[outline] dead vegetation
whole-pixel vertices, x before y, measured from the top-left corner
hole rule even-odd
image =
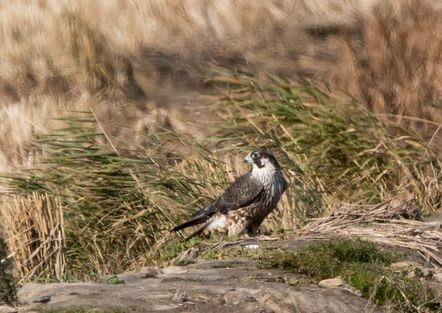
[[[426,222],[412,219],[418,210],[414,199],[408,199],[404,201],[391,200],[371,207],[362,206],[358,207],[352,206],[345,206],[335,210],[326,216],[319,218],[305,226],[302,230],[302,233],[307,236],[324,236],[333,234],[348,237],[356,236],[361,239],[381,244],[409,249],[417,252],[422,258],[435,267],[442,267],[442,252],[441,248],[442,236],[442,221]]]
[[[286,157],[288,176],[298,181],[296,185],[303,185],[312,201],[319,196],[321,199],[319,207],[332,209],[334,201],[351,203],[357,203],[362,200],[364,204],[373,204],[397,197],[406,199],[411,195],[416,197],[422,211],[433,212],[441,205],[441,164],[437,154],[422,141],[418,134],[396,127],[392,128],[380,122],[376,116],[349,98],[337,97],[325,89],[306,82],[296,87],[288,81],[276,79],[272,82],[262,82],[244,73],[234,73],[224,72],[215,79],[228,82],[231,88],[222,101],[226,109],[223,116],[228,122],[219,130],[218,141],[228,146],[262,146],[279,150],[282,157]],[[309,204],[310,210],[319,204],[314,202]],[[312,215],[306,211],[307,217]]]
[[[65,277],[66,256],[63,211],[60,204],[57,199],[41,193],[34,193],[24,196],[12,196],[2,201],[2,205],[9,209],[3,209],[0,214],[2,221],[2,226],[4,233],[8,235],[8,247],[12,254],[1,259],[7,260],[12,258],[15,262],[16,275],[22,280],[26,280],[30,278],[51,279],[51,276],[39,277],[39,273],[46,273],[55,276],[52,278],[62,281]]]
[[[245,65],[262,78],[267,73],[293,79],[301,78],[324,79],[335,88],[351,95],[387,120],[417,129],[433,149],[440,146],[440,131],[441,59],[441,9],[437,2],[397,0],[392,2],[351,0],[305,1],[273,1],[260,2],[245,0],[224,3],[217,1],[103,1],[71,3],[47,0],[35,2],[23,1],[2,1],[0,69],[0,143],[3,148],[0,157],[2,170],[9,170],[32,161],[28,153],[28,144],[33,135],[44,133],[58,125],[47,120],[69,110],[82,110],[91,107],[115,144],[124,149],[127,138],[133,138],[142,144],[143,130],[164,126],[193,135],[204,136],[218,120],[207,105],[218,88],[206,80],[212,73],[213,64],[234,68]]]
[[[278,210],[263,224],[263,233],[289,233],[301,229],[313,236],[335,232],[416,250],[440,267],[440,232],[435,225],[412,220],[440,210],[442,190],[440,149],[442,137],[441,96],[442,9],[437,2],[411,0],[379,1],[336,0],[318,1],[132,1],[59,2],[61,1],[0,1],[0,41],[0,146],[1,194],[0,226],[8,245],[10,257],[20,280],[63,280],[94,279],[100,275],[166,262],[186,247],[167,232],[171,225],[219,193],[235,176],[247,170],[239,159],[252,147],[266,147],[278,154],[291,185]]]
[[[440,184],[441,174],[439,162],[419,138],[409,136],[399,140],[367,110],[348,100],[334,98],[310,84],[300,85],[277,80],[270,84],[244,74],[237,76],[217,76],[217,82],[229,80],[231,88],[228,94],[220,96],[218,105],[224,108],[221,117],[226,121],[209,140],[199,142],[187,136],[167,131],[146,133],[147,147],[134,145],[126,157],[112,144],[107,133],[101,131],[94,114],[90,112],[78,112],[61,120],[67,125],[37,139],[34,145],[35,162],[40,165],[1,177],[3,184],[14,197],[3,196],[2,213],[6,238],[11,238],[10,249],[23,278],[59,279],[93,279],[99,276],[151,264],[167,262],[180,238],[171,235],[168,231],[174,223],[214,197],[237,175],[247,170],[239,161],[245,152],[253,147],[268,147],[277,154],[290,181],[290,187],[283,197],[279,210],[264,222],[263,233],[291,232],[302,227],[311,218],[335,211],[338,203],[373,203],[412,195],[415,200],[410,210],[403,213],[403,217],[414,218],[431,213],[440,207]],[[193,156],[184,157],[178,150],[169,147],[192,146]],[[397,214],[391,209],[392,218]]]

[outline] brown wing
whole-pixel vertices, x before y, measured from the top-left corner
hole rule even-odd
[[[258,180],[252,177],[250,173],[247,173],[235,179],[235,181],[226,189],[224,193],[209,205],[199,210],[191,216],[190,220],[173,228],[172,231],[176,231],[187,227],[203,223],[208,220],[211,216],[217,212],[225,213],[229,211],[238,209],[242,207],[246,206],[256,199],[263,189],[262,183]]]
[[[248,173],[237,178],[226,190],[214,203],[216,209],[222,213],[225,213],[232,210],[235,210],[248,205],[260,194],[263,189],[263,185],[260,181],[253,177]]]

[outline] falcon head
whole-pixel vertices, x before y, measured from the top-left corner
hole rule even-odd
[[[270,170],[275,169],[280,169],[280,168],[279,164],[275,158],[269,151],[265,150],[255,150],[248,155],[244,158],[244,162],[247,163],[252,164],[254,170],[255,169],[266,169]]]

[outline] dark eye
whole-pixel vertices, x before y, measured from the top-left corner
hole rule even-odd
[[[255,152],[256,153],[252,153],[252,158],[254,158],[255,159],[259,157],[259,154]]]

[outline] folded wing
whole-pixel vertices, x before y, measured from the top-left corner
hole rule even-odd
[[[247,206],[255,200],[263,190],[263,186],[261,182],[253,177],[248,173],[237,178],[225,191],[225,192],[209,205],[201,209],[192,215],[190,220],[173,228],[171,231],[176,231],[205,222],[213,215],[218,212],[226,214],[229,211],[238,209]]]

